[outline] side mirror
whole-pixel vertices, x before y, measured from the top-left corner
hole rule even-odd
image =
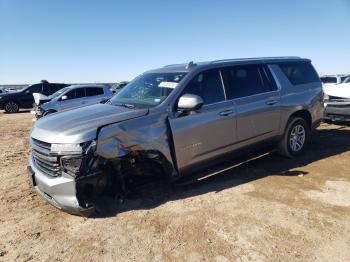
[[[200,96],[191,94],[185,94],[180,97],[180,98],[177,105],[177,109],[180,111],[192,111],[200,109],[203,106],[204,102],[202,98]]]
[[[30,93],[30,90],[26,90],[25,93],[28,94]]]
[[[65,95],[64,94],[61,98],[62,102],[64,100],[67,100],[69,98]]]

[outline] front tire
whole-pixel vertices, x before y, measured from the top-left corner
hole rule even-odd
[[[279,144],[278,149],[280,154],[289,158],[295,157],[300,155],[304,153],[309,137],[309,130],[308,126],[306,122],[303,118],[297,117],[292,117],[289,121],[286,129],[282,139]]]
[[[10,113],[17,113],[19,111],[19,107],[18,103],[17,103],[13,101],[9,101],[5,103],[4,106],[5,112]]]

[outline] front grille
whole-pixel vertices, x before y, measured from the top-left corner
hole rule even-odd
[[[336,108],[349,108],[350,106],[350,101],[349,104],[330,104],[326,105],[329,107]]]
[[[51,144],[32,138],[31,139],[31,144],[33,161],[36,167],[42,172],[50,176],[56,177],[60,175],[61,169],[60,164],[59,157],[51,154]]]
[[[333,96],[329,96],[328,100],[331,102],[350,102],[350,99],[349,98],[345,98]]]

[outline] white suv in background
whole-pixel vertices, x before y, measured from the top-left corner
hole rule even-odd
[[[342,83],[335,85],[325,85],[323,86],[325,106],[325,112],[324,119],[327,121],[345,121],[350,122],[350,75]]]
[[[323,85],[332,85],[339,84],[344,82],[346,78],[350,76],[350,74],[339,74],[335,75],[324,75],[320,77],[321,81],[322,81]]]

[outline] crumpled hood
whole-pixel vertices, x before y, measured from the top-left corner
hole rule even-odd
[[[106,104],[98,104],[53,114],[45,117],[37,121],[34,126],[31,133],[32,138],[49,143],[81,143],[95,139],[97,135],[97,129],[102,126],[130,119],[146,115],[148,113],[148,109],[132,109]]]
[[[43,103],[43,102],[47,102],[51,100],[49,97],[40,93],[33,93],[34,100],[37,105],[39,105]]]
[[[324,93],[330,96],[332,96],[344,98],[350,98],[350,83],[342,83],[344,84],[332,85],[324,85],[323,88]]]

